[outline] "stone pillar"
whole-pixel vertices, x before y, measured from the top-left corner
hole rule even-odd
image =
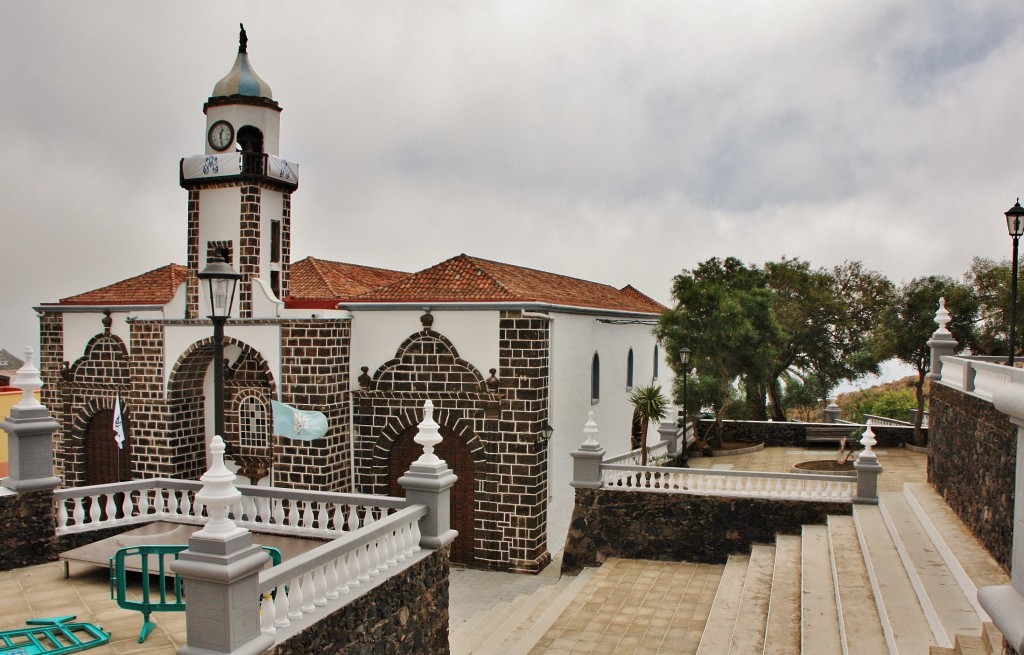
[[[1008,415],[1011,422],[1017,426],[1017,447],[1011,569],[1011,584],[985,587],[978,590],[978,601],[1016,653],[1024,653],[1024,384],[1014,383],[998,388],[993,395],[993,404],[997,410]]]
[[[601,465],[605,451],[593,436],[599,432],[591,410],[583,430],[585,437],[578,450],[572,452],[573,462],[573,478],[570,484],[576,488],[590,488],[597,489],[602,488]]]
[[[438,549],[454,541],[459,533],[450,527],[450,489],[458,479],[446,463],[434,454],[434,447],[442,441],[439,431],[439,426],[433,419],[433,403],[428,399],[424,404],[424,417],[418,426],[418,432],[414,440],[423,447],[424,452],[397,481],[406,491],[406,498],[410,503],[428,506],[428,513],[419,519],[420,545],[425,548]]]
[[[935,321],[939,326],[935,331],[932,336],[926,343],[930,349],[930,371],[927,377],[933,380],[941,379],[941,357],[955,355],[959,345],[945,325],[950,322],[951,317],[945,306],[945,297],[939,299],[939,307],[935,316]]]
[[[0,428],[8,433],[9,467],[9,476],[3,479],[3,486],[15,492],[27,492],[54,489],[60,485],[60,479],[53,474],[53,434],[61,427],[50,415],[46,407],[35,398],[34,392],[42,387],[40,372],[32,363],[33,351],[30,347],[25,347],[25,363],[15,376],[12,385],[23,390],[24,398],[11,409],[10,416],[0,423]]]
[[[867,423],[860,443],[865,447],[853,465],[857,472],[857,489],[853,502],[857,504],[878,504],[878,476],[883,470],[872,448],[877,443],[872,428],[870,419]]]
[[[837,405],[835,397],[834,399],[833,397],[823,411],[824,417],[824,423],[837,423],[841,414],[841,408]]]
[[[665,419],[659,426],[658,431],[661,436],[662,440],[668,444],[667,453],[670,460],[674,459],[678,454],[678,438],[680,430],[677,425],[678,419],[678,409],[672,405],[668,405]]]
[[[196,502],[206,506],[209,518],[204,528],[194,533],[189,540],[189,547],[171,567],[185,579],[187,645],[178,651],[178,655],[258,655],[274,645],[273,637],[261,634],[259,623],[260,597],[258,590],[258,574],[270,557],[261,548],[252,544],[252,534],[247,530],[236,526],[228,516],[230,506],[240,501],[241,493],[232,485],[235,477],[224,465],[223,459],[225,448],[222,438],[218,434],[211,443],[212,466],[200,479],[206,484],[196,496]]]

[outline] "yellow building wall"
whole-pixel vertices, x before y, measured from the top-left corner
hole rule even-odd
[[[14,390],[12,391],[0,391],[0,420],[7,418],[10,414],[11,408],[23,399],[24,393],[20,390]],[[9,458],[8,449],[8,439],[6,431],[0,430],[0,477],[7,475]],[[38,400],[41,393],[37,390],[34,395]]]

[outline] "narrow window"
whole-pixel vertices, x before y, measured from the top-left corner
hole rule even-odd
[[[600,394],[600,363],[599,356],[596,352],[593,356],[592,365],[591,403],[595,404],[599,402]]]
[[[279,300],[281,296],[280,281],[280,271],[274,270],[270,272],[270,283],[272,291]]]
[[[655,345],[653,355],[653,379],[657,380],[659,372],[659,349],[657,345]]]
[[[270,247],[270,259],[271,263],[279,263],[281,260],[281,222],[278,220],[271,220]]]
[[[269,422],[267,412],[263,402],[257,396],[249,396],[241,401],[239,408],[239,444],[242,449],[263,449],[269,445]]]
[[[634,371],[634,354],[631,348],[628,353],[627,360],[627,389],[633,389]]]

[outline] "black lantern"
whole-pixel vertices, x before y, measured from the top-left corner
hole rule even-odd
[[[241,276],[220,256],[209,257],[207,268],[197,274],[198,279],[206,281],[209,296],[210,310],[209,317],[214,325],[214,424],[215,434],[224,437],[224,410],[223,393],[224,371],[224,326],[231,313],[237,283]]]
[[[1007,365],[1014,366],[1015,348],[1016,308],[1018,281],[1018,250],[1019,240],[1024,232],[1024,209],[1021,205],[1018,198],[1017,202],[1005,214],[1008,232],[1012,240],[1011,280],[1010,311],[1008,354]]]
[[[546,419],[541,427],[541,432],[545,441],[550,440],[553,433],[553,428]]]
[[[686,347],[681,347],[678,352],[679,360],[682,365],[683,385],[683,445],[682,456],[680,464],[681,467],[689,467],[688,462],[688,438],[687,385],[689,370],[689,363],[691,354],[691,350]]]

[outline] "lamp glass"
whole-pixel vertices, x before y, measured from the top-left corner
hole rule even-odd
[[[1024,235],[1024,207],[1021,206],[1019,201],[1005,213],[1008,232],[1011,237],[1019,237]]]
[[[207,267],[196,276],[200,279],[206,280],[209,297],[210,313],[211,318],[225,318],[230,316],[237,282],[241,276],[221,257],[215,256],[210,258]]]
[[[684,365],[688,364],[690,359],[691,351],[688,347],[683,347],[678,350],[680,362]]]

